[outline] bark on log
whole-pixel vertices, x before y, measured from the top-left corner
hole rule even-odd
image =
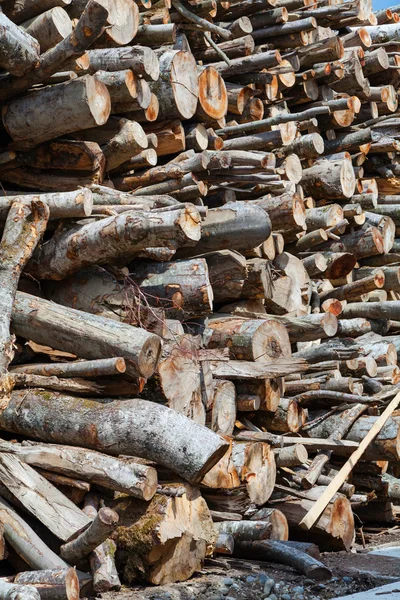
[[[0,327],[0,376],[4,376],[14,355],[13,346],[14,339],[10,332],[11,315],[20,276],[24,268],[45,230],[49,216],[49,210],[46,204],[39,200],[34,200],[28,204],[24,204],[17,200],[11,206],[6,220],[0,245],[0,310],[1,314]]]
[[[18,291],[14,304],[12,316],[12,330],[19,336],[41,343],[46,344],[50,336],[53,346],[68,351],[85,358],[94,359],[113,356],[122,356],[126,361],[128,375],[149,377],[155,370],[160,355],[161,341],[159,337],[139,328],[132,329],[132,326],[105,318],[60,306]],[[71,335],[73,331],[77,331],[75,335]],[[131,338],[135,331],[135,339]]]
[[[273,509],[265,509],[264,514],[262,519],[258,520],[226,521],[214,524],[219,533],[232,534],[236,542],[262,540],[269,539],[286,541],[288,538],[288,525],[285,517],[279,510]]]
[[[55,7],[24,23],[23,26],[27,33],[39,42],[41,55],[42,54],[60,42],[72,32],[72,24],[67,12],[60,6]]]
[[[18,573],[13,579],[13,583],[20,585],[31,585],[38,591],[42,600],[78,600],[80,589],[78,576],[74,568],[66,568],[64,569],[50,569],[38,571],[27,571]]]
[[[0,13],[0,67],[7,70],[11,74],[19,77],[23,76],[35,67],[39,60],[39,51],[40,47],[36,39],[22,29],[16,26],[5,14]]]
[[[35,516],[53,533],[61,540],[66,541],[72,535],[87,525],[90,521],[83,512],[70,501],[54,486],[32,468],[17,457],[3,452],[0,456],[0,470],[2,483],[10,493],[27,511]]]
[[[101,508],[92,522],[81,532],[73,539],[62,545],[60,549],[60,555],[70,564],[76,565],[83,561],[95,548],[101,544],[114,532],[119,520],[118,514],[110,508]]]
[[[7,105],[3,106],[3,123],[8,133],[14,142],[14,147],[25,148],[34,147],[40,143],[59,136],[64,136],[75,131],[105,124],[110,114],[111,106],[110,97],[106,87],[102,83],[88,75],[68,82],[46,87],[30,94],[13,100]],[[44,112],[43,105],[48,106],[48,110]]]
[[[260,209],[244,203],[239,202],[227,204],[223,207],[210,210],[201,225],[203,235],[198,243],[190,248],[180,249],[177,254],[179,258],[183,258],[217,250],[221,250],[227,247],[231,250],[247,250],[256,247],[267,239],[272,231],[268,216]],[[242,228],[246,222],[246,231]]]
[[[167,466],[189,481],[196,482],[218,461],[225,451],[226,443],[216,434],[168,408],[142,400],[134,400],[114,401],[110,403],[99,403],[89,400],[82,402],[75,398],[56,394],[50,396],[56,400],[59,411],[57,422],[54,421],[54,411],[44,392],[13,392],[9,404],[0,417],[0,422],[4,430],[19,432],[37,439],[75,445],[84,443],[86,447],[106,452],[115,455],[141,456]],[[46,426],[50,419],[53,424],[51,435]],[[105,426],[111,419],[114,424],[113,431]],[[155,446],[151,441],[154,437],[157,431]],[[181,433],[178,439],[177,432]]]
[[[82,479],[101,486],[146,500],[150,500],[157,488],[157,473],[153,467],[142,465],[131,460],[125,460],[77,447],[35,443],[27,443],[17,444],[0,441],[0,452],[12,454],[29,465],[49,471],[62,474],[70,477]]]
[[[8,195],[0,197],[0,219],[5,219],[12,204],[17,201],[24,204],[28,204],[39,201],[48,205],[50,212],[49,219],[78,218],[90,216],[92,209],[92,192],[88,189],[84,188],[72,192],[24,195],[19,193],[15,196]]]
[[[113,536],[117,544],[116,560],[119,571],[127,583],[144,579],[152,584],[159,585],[186,580],[196,571],[200,569],[206,555],[210,553],[217,539],[217,533],[213,525],[207,504],[197,489],[185,485],[184,494],[178,497],[164,496],[156,494],[150,503],[136,501],[127,503],[124,499],[114,501],[113,506],[120,514],[120,524]]]
[[[130,212],[87,224],[61,227],[55,234],[50,242],[40,248],[32,260],[30,268],[37,277],[45,279],[62,279],[83,267],[98,263],[105,264],[123,260],[127,262],[146,248],[165,247],[175,250],[178,246],[198,241],[200,237],[200,216],[191,204],[177,210],[156,213]]]

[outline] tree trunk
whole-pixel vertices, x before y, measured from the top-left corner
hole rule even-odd
[[[110,97],[106,87],[99,81],[89,75],[64,83],[39,89],[28,95],[13,100],[3,108],[3,121],[7,132],[15,142],[14,146],[21,148],[30,148],[55,137],[64,136],[75,131],[105,124],[110,114],[111,106]],[[44,105],[49,107],[47,111],[42,110]]]
[[[202,70],[198,78],[199,92],[198,103],[196,115],[200,120],[204,116],[206,120],[210,119],[217,121],[226,115],[228,108],[228,98],[224,80],[220,74],[211,65]]]
[[[60,306],[42,299],[18,291],[14,305],[12,319],[12,330],[21,337],[45,344],[51,339],[52,345],[85,358],[94,359],[113,356],[123,357],[126,361],[128,375],[149,377],[154,372],[160,355],[161,341],[159,337],[138,328],[132,329],[132,326],[105,318]],[[131,338],[134,331],[135,339]]]
[[[11,74],[19,77],[23,76],[37,65],[39,58],[39,44],[36,39],[22,29],[16,26],[5,14],[1,13],[0,18],[0,67],[7,70]]]
[[[5,219],[13,202],[17,201],[24,204],[28,204],[39,201],[48,205],[50,212],[50,219],[74,218],[78,218],[90,216],[92,209],[92,192],[88,189],[84,188],[71,192],[30,195],[19,194],[16,196],[7,196],[0,197],[0,218]]]
[[[319,162],[312,167],[304,169],[301,183],[305,193],[317,200],[326,198],[331,200],[347,198],[351,198],[354,192],[356,181],[352,164],[347,160],[339,161],[325,161]]]
[[[279,510],[273,509],[264,509],[264,514],[262,519],[258,520],[226,521],[214,524],[219,533],[231,534],[234,538],[235,542],[263,540],[269,539],[286,541],[288,538],[288,526],[287,521],[283,514]]]
[[[10,324],[15,297],[21,273],[45,230],[49,216],[49,210],[46,204],[39,200],[33,200],[28,204],[24,204],[16,199],[12,204],[7,216],[0,244],[0,312],[1,316],[0,323],[0,377],[4,376],[14,355],[13,345],[14,339],[10,332]]]
[[[157,81],[160,75],[160,68],[158,59],[154,51],[147,47],[143,46],[128,46],[130,47],[109,48],[90,50],[88,52],[90,63],[89,71],[94,72],[101,70],[109,71],[111,72],[129,69],[135,74],[144,78],[149,81]]]
[[[73,445],[83,444],[87,447],[116,455],[141,456],[166,466],[191,482],[200,481],[205,473],[218,461],[225,451],[226,443],[216,434],[168,408],[142,400],[127,400],[104,403],[88,400],[82,402],[76,398],[54,394],[50,397],[57,399],[58,413],[55,413],[44,392],[13,392],[10,402],[0,417],[0,423],[4,430],[22,433],[33,438]],[[114,425],[112,430],[104,426],[112,418]],[[48,431],[48,422],[52,422],[52,432]]]
[[[200,218],[194,207],[189,205],[175,210],[157,213],[157,219],[154,218],[155,213],[129,212],[123,214],[82,225],[68,226],[61,227],[47,244],[41,247],[32,260],[30,268],[37,277],[45,279],[62,279],[81,268],[94,264],[113,264],[119,260],[127,262],[146,248],[163,247],[175,249],[180,245],[200,240]]]

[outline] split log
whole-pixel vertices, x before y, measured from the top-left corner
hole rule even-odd
[[[315,524],[312,529],[304,533],[299,526],[300,522],[314,504],[313,500],[307,499],[287,499],[282,503],[278,503],[273,505],[286,516],[291,534],[297,539],[309,541],[312,539],[317,541],[318,545],[321,549],[334,550],[349,550],[353,543],[355,534],[354,520],[350,502],[345,496],[337,495],[333,502],[327,506],[321,516]]]
[[[48,401],[48,394],[39,392],[15,391],[12,395],[10,402],[0,417],[1,426],[6,430],[23,433],[34,438],[64,444],[81,445],[115,455],[142,456],[160,463],[170,468],[189,481],[194,482],[201,480],[203,476],[219,459],[225,451],[226,443],[215,433],[193,422],[177,412],[160,405],[142,400],[127,400],[108,403],[99,403],[89,400],[81,402],[75,398],[56,394],[52,395],[56,400],[58,408],[58,418],[55,423],[54,411]],[[112,431],[102,425],[112,419],[114,423]],[[152,439],[157,439],[157,443],[150,448],[148,442]],[[53,432],[49,433],[47,423],[53,423]],[[159,443],[163,437],[163,444]],[[177,437],[178,430],[181,434]]]
[[[232,448],[232,461],[237,471],[241,482],[245,484],[247,493],[251,502],[258,506],[264,505],[270,497],[273,491],[276,475],[276,468],[274,455],[268,444],[262,443],[248,444],[235,442]]]
[[[211,426],[212,430],[221,435],[232,435],[236,420],[236,407],[240,411],[239,402],[236,396],[236,392],[234,384],[230,381],[220,380],[214,381],[212,403]]]
[[[0,522],[4,527],[4,533],[6,541],[27,564],[33,569],[64,569],[70,567],[67,563],[50,549],[33,530],[14,510],[2,497],[0,500]]]
[[[200,569],[206,555],[210,553],[218,537],[206,503],[197,489],[184,485],[184,495],[173,497],[156,494],[149,504],[141,501],[127,502],[124,498],[114,501],[113,506],[120,514],[120,523],[114,535],[117,546],[116,560],[118,569],[127,583],[143,579],[156,585],[160,585],[188,579],[194,572]]]
[[[2,484],[15,499],[29,512],[35,516],[53,533],[61,540],[66,541],[72,535],[88,524],[90,520],[70,501],[54,486],[32,468],[17,457],[3,452],[0,456],[0,468]]]
[[[101,486],[146,500],[150,500],[157,488],[157,474],[154,468],[146,465],[142,465],[131,460],[125,460],[99,453],[72,446],[63,446],[50,444],[30,443],[16,444],[0,441],[0,452],[13,454],[19,459],[27,464],[38,468],[76,478],[82,479]]]

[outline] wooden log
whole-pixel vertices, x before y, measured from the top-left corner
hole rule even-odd
[[[223,533],[233,535],[235,542],[249,541],[270,539],[286,541],[288,538],[288,527],[287,522],[284,516],[279,510],[273,509],[265,509],[264,514],[262,519],[258,520],[226,521],[214,524],[219,534]]]
[[[258,208],[241,202],[227,204],[220,208],[213,209],[209,210],[207,215],[201,224],[202,230],[202,236],[200,240],[196,245],[181,250],[176,254],[180,258],[197,255],[207,252],[224,249],[227,245],[227,241],[229,238],[229,250],[246,250],[256,247],[268,238],[270,234],[271,228],[269,219],[265,212]],[[246,221],[246,230],[244,233],[243,224]]]
[[[233,535],[220,533],[217,540],[215,544],[214,552],[218,554],[232,555],[234,550],[234,540]],[[211,513],[214,511],[210,511]]]
[[[168,318],[175,318],[182,319],[209,314],[212,310],[213,302],[213,292],[208,275],[208,267],[204,258],[164,263],[147,263],[136,261],[130,265],[131,276],[139,286],[141,291],[148,299],[149,304],[163,307]]]
[[[99,70],[112,71],[118,71],[128,69],[132,70],[135,75],[141,76],[147,80],[152,81],[158,80],[160,73],[159,61],[154,51],[145,46],[129,46],[122,48],[108,48],[92,50],[88,51],[90,65],[89,69],[94,72]]]
[[[299,572],[316,581],[326,581],[332,578],[332,571],[321,562],[308,554],[293,546],[293,543],[287,543],[275,540],[245,541],[238,540],[234,536],[235,544],[233,554],[242,558],[276,562],[289,565],[295,568]]]
[[[159,101],[159,114],[160,118],[180,118],[187,119],[192,118],[196,110],[197,102],[199,95],[199,86],[196,69],[195,59],[191,53],[178,50],[168,50],[163,52],[159,58],[160,63],[160,78],[150,84],[151,90],[157,97]]]
[[[289,337],[284,326],[272,321],[252,319],[247,320],[237,319],[225,319],[213,319],[209,322],[204,334],[205,345],[209,348],[228,347],[232,358],[242,360],[267,362],[274,358],[283,356],[288,358],[291,354]]]
[[[236,420],[236,407],[240,410],[235,388],[234,384],[230,381],[220,380],[216,380],[214,384],[212,403],[211,426],[212,430],[221,435],[232,435]]]
[[[241,482],[245,484],[247,493],[251,502],[257,506],[261,506],[265,504],[271,496],[275,484],[276,472],[275,457],[269,445],[264,443],[242,443],[234,442],[232,449],[232,461],[235,467]]]
[[[278,358],[269,362],[257,363],[242,361],[231,360],[227,362],[225,361],[212,361],[212,367],[213,375],[218,378],[229,379],[272,379],[276,377],[281,377],[293,373],[297,373],[307,369],[307,363],[302,359],[294,359]]]
[[[277,450],[275,449],[274,451],[276,459],[276,465],[278,468],[283,467],[289,467],[296,466],[304,464],[307,460],[308,456],[307,450],[304,445],[300,444],[296,444],[291,446]]]
[[[19,194],[15,196],[4,196],[0,197],[0,218],[6,218],[8,212],[13,202],[17,201],[24,204],[29,204],[38,200],[48,205],[50,212],[49,219],[72,218],[77,218],[90,216],[93,204],[91,191],[84,188],[71,192],[30,195]]]
[[[55,7],[24,23],[22,27],[26,30],[26,32],[38,41],[40,46],[40,52],[43,53],[60,42],[72,32],[72,24],[67,12],[60,6]]]
[[[206,120],[210,119],[217,121],[226,115],[228,108],[228,96],[224,81],[221,75],[211,65],[202,70],[198,78],[199,94],[196,115],[199,119],[205,118]]]
[[[353,167],[349,161],[329,161],[325,163],[318,163],[312,167],[303,171],[302,186],[306,194],[311,195],[316,199],[327,198],[332,199],[347,198],[351,198],[354,192],[356,182]]]
[[[307,499],[288,499],[281,503],[274,505],[287,517],[290,533],[297,539],[309,541],[312,539],[317,541],[319,547],[331,550],[336,549],[349,550],[353,543],[355,534],[354,520],[350,502],[345,496],[337,495],[333,502],[326,507],[319,519],[307,533],[303,532],[299,525],[302,519],[314,504],[313,500]],[[320,494],[322,490],[318,490]]]
[[[50,549],[33,530],[2,497],[0,500],[0,521],[4,526],[4,533],[6,541],[29,566],[33,569],[64,569],[70,567],[67,563]]]
[[[0,303],[2,317],[0,323],[0,376],[4,376],[14,355],[13,345],[14,339],[10,332],[10,325],[12,309],[21,273],[45,230],[49,216],[49,210],[46,204],[39,200],[34,200],[26,205],[17,200],[12,204],[7,216],[0,244],[0,284],[1,288]]]
[[[78,600],[80,589],[78,576],[74,568],[69,567],[64,569],[50,569],[38,571],[27,571],[18,573],[13,579],[13,583],[20,585],[26,585],[33,586],[39,592],[40,596],[43,600]]]
[[[65,378],[72,377],[88,378],[122,374],[126,371],[126,365],[123,358],[118,357],[116,358],[108,358],[89,361],[85,361],[57,363],[39,363],[23,364],[11,367],[11,371],[15,373],[33,374],[51,377],[52,376],[57,376]]]
[[[51,279],[61,279],[83,267],[100,262],[104,264],[120,259],[128,261],[144,249],[148,248],[165,246],[171,248],[191,241],[197,241],[200,236],[200,218],[198,213],[192,205],[188,205],[173,211],[160,212],[157,216],[157,221],[151,218],[149,214],[136,211],[135,213],[128,212],[109,218],[70,228],[66,227],[58,230],[49,243],[41,247],[31,263],[31,268],[40,278]],[[84,253],[71,249],[79,247],[79,240],[85,247]],[[137,243],[132,245],[132,239],[136,239]],[[57,247],[57,259],[54,254]]]
[[[54,427],[50,439],[57,443],[75,445],[85,443],[86,447],[105,451],[110,454],[125,454],[129,456],[143,456],[171,468],[190,481],[199,481],[208,470],[219,460],[226,448],[226,443],[216,434],[168,408],[142,400],[115,401],[109,404],[86,400],[80,406],[75,398],[54,394],[58,404],[60,421],[58,425],[54,421],[54,412],[46,399],[47,395],[40,392],[13,392],[13,396],[1,418],[5,430],[24,431],[33,438],[49,440],[49,432],[45,431],[49,417],[48,411],[53,412],[52,420]],[[166,436],[162,446],[157,445],[152,448],[142,445],[142,440],[149,439],[149,427],[157,429],[157,439]],[[22,419],[22,412],[16,424],[14,419],[13,402],[20,403],[20,409],[25,411],[26,421]],[[115,418],[115,423],[120,423],[120,432],[115,426],[111,432],[100,425],[104,418],[106,423],[111,418]],[[70,430],[67,423],[71,423],[73,413],[74,430]],[[95,437],[90,438],[90,431],[98,430]],[[181,442],[177,438],[177,431],[181,432]],[[89,432],[87,423],[89,419],[92,424]],[[193,445],[194,435],[198,443]],[[153,414],[150,420],[149,408]]]
[[[201,567],[206,554],[210,554],[217,539],[217,534],[206,503],[198,489],[185,485],[181,496],[167,496],[158,494],[148,503],[135,501],[127,503],[124,498],[114,501],[113,506],[120,514],[120,523],[114,535],[117,546],[116,561],[118,570],[127,583],[143,580],[159,585],[186,580]]]
[[[99,81],[88,75],[54,86],[49,86],[23,97],[15,99],[3,107],[3,120],[5,128],[18,147],[23,148],[29,148],[55,137],[61,136],[78,130],[105,124],[110,114],[111,106],[109,94],[106,87]],[[51,106],[51,110],[43,112],[42,108],[44,104]],[[29,130],[29,137],[27,137],[27,126]]]
[[[3,484],[11,495],[15,499],[30,513],[37,517],[50,531],[60,539],[64,541],[89,523],[89,519],[54,486],[32,468],[17,457],[10,454],[5,453],[0,455],[0,468]]]
[[[39,600],[41,597],[39,593],[36,588],[30,585],[21,585],[7,582],[3,580],[0,580],[0,597],[6,600],[11,600],[15,598],[21,598],[24,600]]]
[[[72,33],[54,47],[40,57],[39,64],[24,77],[16,78],[10,75],[3,78],[0,94],[1,100],[3,102],[27,90],[34,85],[48,80],[53,74],[57,72],[64,62],[73,57],[80,57],[86,50],[103,32],[109,20],[109,12],[101,3],[94,0],[90,0],[84,10]],[[108,106],[108,95],[94,109],[95,116],[102,122],[106,122],[108,115],[104,111],[104,100]],[[46,90],[43,97],[48,97]],[[92,96],[91,101],[93,106],[94,100]],[[78,85],[75,90],[79,89]]]
[[[106,161],[106,169],[109,171],[116,168],[127,160],[138,154],[148,146],[148,141],[145,133],[140,124],[133,121],[125,120],[121,120],[121,129],[115,136],[111,138],[103,150]]]
[[[53,303],[18,292],[14,306],[12,318],[13,331],[27,339],[36,339],[37,343],[44,343],[48,342],[49,328],[53,345],[70,351],[86,358],[94,359],[108,357],[112,354],[125,357],[127,368],[127,374],[149,377],[154,371],[159,358],[161,342],[158,336],[148,333],[141,329],[135,329],[136,339],[132,341],[132,326],[72,309],[59,306]],[[85,335],[91,344],[82,344],[86,347],[79,347],[79,337]],[[70,334],[74,329],[79,332],[76,337]],[[50,319],[55,319],[51,324]]]
[[[0,46],[1,50],[0,67],[7,70],[11,74],[19,77],[23,76],[31,70],[37,65],[39,58],[39,44],[36,39],[22,29],[16,26],[5,14],[0,13]]]
[[[2,452],[12,454],[22,461],[34,467],[76,478],[82,479],[101,486],[146,500],[150,500],[157,488],[157,473],[153,467],[142,465],[131,460],[124,460],[76,447],[34,443],[13,444],[1,441],[0,446]]]
[[[285,398],[281,398],[280,403],[275,413],[271,413],[263,411],[258,411],[253,418],[254,423],[258,426],[264,427],[275,432],[292,433],[296,433],[302,428],[306,421],[307,411],[300,407],[293,399]]]

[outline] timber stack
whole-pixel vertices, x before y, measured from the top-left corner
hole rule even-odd
[[[0,599],[76,598],[140,581],[159,584],[188,579],[214,553],[283,562],[318,580],[329,578],[330,571],[316,558],[310,540],[322,550],[350,549],[355,540],[355,516],[364,524],[392,522],[400,499],[400,126],[398,91],[400,83],[400,6],[374,13],[370,1],[258,0],[0,0],[0,183],[0,385],[0,558],[7,562],[10,575],[0,579]]]

